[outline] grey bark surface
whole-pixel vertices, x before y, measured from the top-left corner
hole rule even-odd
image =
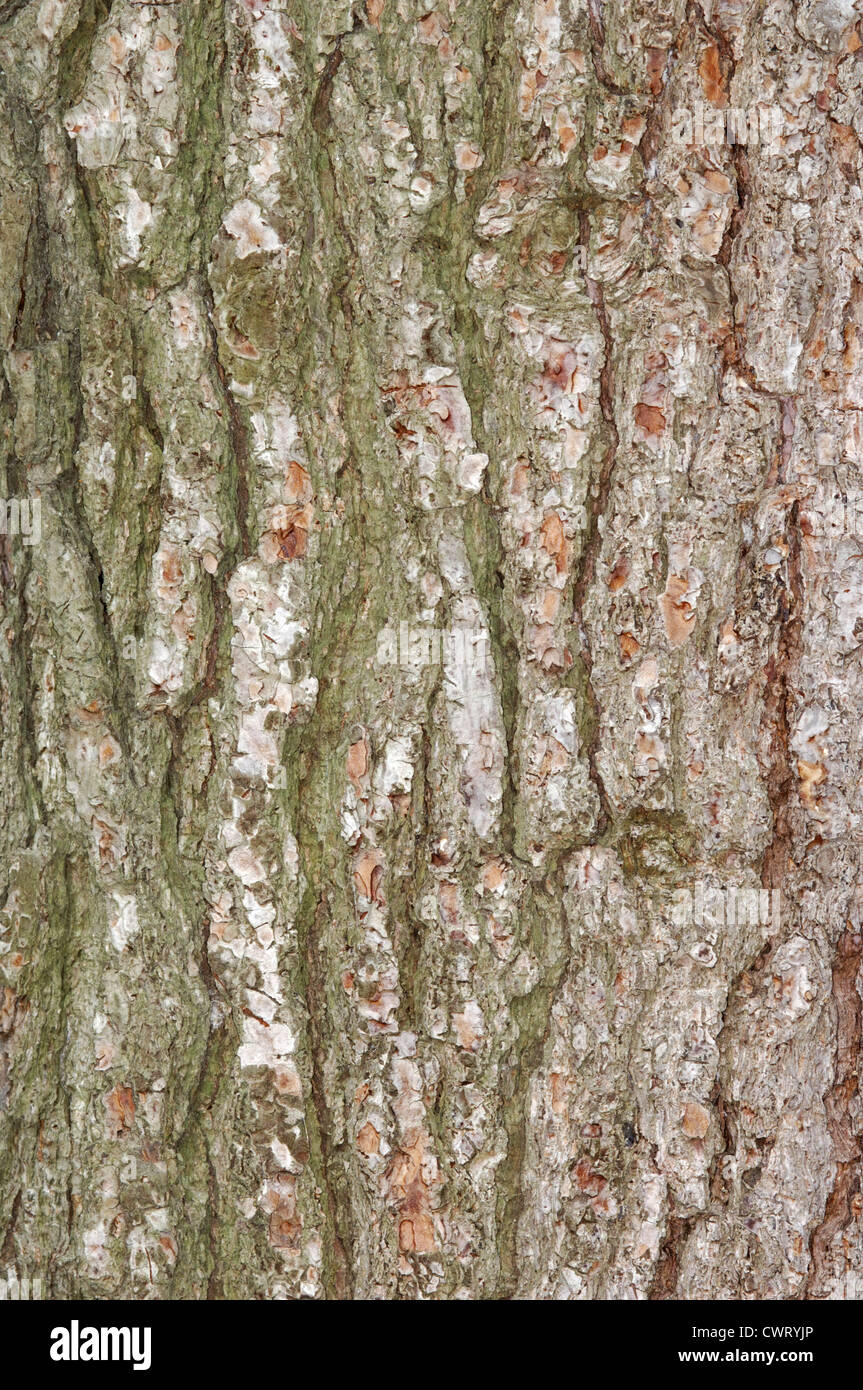
[[[847,0],[469,0],[303,3],[299,0],[14,0],[0,5],[0,459],[9,523],[0,539],[0,1271],[41,1280],[44,1298],[855,1299],[863,1297],[860,1091],[863,535],[863,51],[859,6]],[[392,660],[380,640],[401,626],[480,634],[488,662]],[[776,140],[728,138],[728,113],[764,110],[779,121]],[[10,500],[40,505],[39,534],[11,524]]]

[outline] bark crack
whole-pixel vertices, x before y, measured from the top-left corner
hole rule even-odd
[[[307,931],[305,945],[306,994],[311,1062],[311,1088],[321,1154],[321,1175],[326,1197],[327,1211],[332,1243],[332,1297],[340,1301],[352,1297],[351,1268],[345,1242],[341,1235],[342,1218],[338,1193],[332,1174],[333,1147],[330,1137],[333,1131],[325,1081],[326,1040],[323,1025],[326,1016],[325,973],[318,950],[324,919],[327,913],[327,901],[325,891],[318,899],[310,916],[315,928]]]
[[[591,38],[591,55],[597,81],[608,90],[618,94],[624,94],[625,90],[615,79],[606,65],[604,56],[605,40],[605,30],[602,0],[588,0],[587,6],[589,27]]]
[[[675,1300],[683,1251],[691,1229],[696,1217],[680,1217],[674,1213],[670,1215],[666,1234],[662,1243],[653,1278],[647,1297],[649,1301]]]
[[[594,579],[597,559],[602,543],[600,520],[607,511],[620,440],[614,413],[614,390],[613,340],[603,289],[600,283],[585,273],[585,280],[590,301],[594,309],[604,344],[604,359],[600,374],[600,408],[610,439],[601,463],[598,478],[594,486],[590,502],[587,531],[573,588],[573,623],[577,624],[585,673],[585,690],[591,713],[591,734],[585,750],[591,779],[599,799],[601,810],[597,831],[600,837],[612,827],[615,816],[597,761],[601,732],[601,711],[592,683],[592,651],[584,617],[584,608],[589,588]],[[589,213],[583,208],[579,213],[580,244],[589,251],[590,239]]]
[[[859,1065],[863,1040],[863,1003],[857,984],[863,958],[863,936],[848,925],[840,938],[834,956],[832,975],[833,987],[832,996],[837,1014],[834,1082],[825,1099],[828,1128],[833,1145],[836,1164],[836,1176],[825,1205],[824,1216],[810,1236],[810,1265],[800,1296],[806,1300],[828,1296],[817,1292],[827,1282],[829,1257],[834,1244],[855,1218],[854,1199],[861,1193],[861,1163],[863,1152],[851,1108],[859,1094]]]
[[[237,473],[236,488],[236,518],[241,542],[240,559],[247,558],[252,553],[249,532],[249,450],[247,430],[229,383],[220,357],[217,331],[215,321],[215,307],[212,289],[205,274],[201,279],[201,290],[205,305],[212,360],[228,416],[228,426],[232,452]]]

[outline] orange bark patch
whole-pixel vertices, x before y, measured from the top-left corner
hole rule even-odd
[[[102,1099],[107,1112],[109,1134],[114,1139],[118,1139],[130,1130],[134,1119],[135,1107],[132,1088],[118,1085]]]
[[[683,597],[688,591],[687,581],[682,576],[669,575],[665,592],[660,599],[667,637],[672,647],[679,647],[688,639],[694,627],[695,621],[695,612]]]
[[[687,1137],[695,1139],[703,1139],[708,1132],[710,1121],[709,1112],[697,1102],[687,1102],[683,1114],[681,1124],[684,1133]]]
[[[433,1219],[430,1207],[430,1191],[422,1136],[395,1156],[388,1175],[388,1189],[397,1206],[399,1218],[399,1245],[402,1252],[431,1253],[436,1247]]]
[[[117,760],[120,755],[120,747],[116,740],[110,735],[106,735],[100,743],[98,756],[100,766],[104,766]]]
[[[530,474],[530,465],[523,462],[515,465],[512,471],[510,488],[513,495],[522,495],[526,493],[528,489]]]
[[[729,197],[732,191],[732,186],[730,180],[721,171],[713,170],[707,170],[704,175],[704,182],[711,191],[725,197]]]
[[[432,11],[418,19],[417,26],[420,32],[420,41],[426,43],[437,44],[446,32],[446,23],[437,12]]]
[[[630,562],[628,556],[621,556],[616,562],[609,579],[608,587],[611,592],[617,592],[625,583],[630,574],[631,568]]]
[[[432,1220],[429,1214],[424,1212],[418,1212],[409,1218],[401,1219],[399,1226],[399,1246],[403,1252],[431,1253],[435,1248],[434,1229]]]
[[[698,70],[703,90],[708,101],[715,106],[724,107],[727,103],[727,98],[721,70],[719,48],[715,45],[710,45],[705,50],[700,61]]]
[[[578,1190],[591,1196],[598,1196],[607,1185],[607,1179],[600,1173],[593,1168],[588,1158],[582,1158],[576,1163],[573,1174]]]
[[[293,1250],[297,1248],[302,1228],[301,1216],[297,1209],[295,1196],[296,1180],[292,1175],[286,1172],[280,1172],[267,1182],[263,1200],[263,1209],[270,1214],[268,1233],[269,1243],[277,1249]]]
[[[549,621],[553,620],[556,616],[559,609],[561,597],[561,593],[559,589],[549,588],[544,593],[541,604],[541,616],[545,619]]]
[[[859,144],[854,127],[828,120],[827,127],[827,132],[832,151],[839,164],[841,170],[848,178],[853,178],[855,174]]]
[[[275,533],[278,543],[279,554],[283,559],[290,560],[303,557],[307,551],[309,528],[311,517],[309,508],[303,508],[298,510],[290,516],[284,528]]]
[[[457,142],[455,148],[455,163],[457,168],[465,171],[474,170],[482,164],[483,156],[480,150],[469,142]]]
[[[545,550],[555,561],[557,573],[563,573],[566,568],[568,547],[561,519],[556,512],[550,512],[545,515],[541,529],[542,543]]]
[[[551,344],[548,356],[542,376],[542,381],[547,389],[547,394],[552,394],[557,391],[570,395],[574,389],[577,359],[572,347],[562,344]]]
[[[292,1250],[298,1248],[301,1229],[301,1224],[293,1200],[287,1201],[271,1214],[268,1233],[269,1244],[278,1249]]]
[[[114,867],[120,862],[120,849],[115,830],[96,817],[93,817],[92,824],[101,863],[104,865]]]
[[[656,438],[663,432],[666,426],[666,417],[658,407],[649,405],[642,402],[637,405],[634,412],[634,417],[636,425],[647,438]]]
[[[484,868],[482,874],[482,881],[485,888],[491,890],[496,889],[504,880],[505,875],[504,870],[499,860],[491,860]]]
[[[370,1122],[367,1122],[360,1130],[357,1135],[356,1141],[358,1149],[367,1156],[375,1154],[379,1152],[380,1144],[380,1138],[378,1132]]]
[[[310,477],[306,469],[297,460],[291,460],[288,465],[286,473],[286,501],[291,504],[298,503],[305,503],[311,499],[312,491]]]
[[[294,506],[279,505],[272,509],[270,520],[270,529],[264,533],[260,545],[260,554],[267,563],[290,561],[303,557],[307,551],[309,534],[313,518],[313,509],[310,505]]]
[[[290,1065],[284,1064],[274,1069],[273,1076],[275,1088],[278,1093],[299,1097],[302,1093],[301,1081],[298,1073],[294,1067]]]
[[[359,779],[365,776],[368,769],[368,746],[364,739],[361,739],[351,745],[348,753],[347,764],[347,770],[348,776],[353,784],[358,787]]]
[[[647,74],[652,95],[659,95],[662,89],[662,78],[664,71],[666,59],[666,50],[662,48],[647,48]]]
[[[577,133],[573,126],[567,122],[561,120],[558,123],[558,140],[561,151],[565,154],[577,143]]]
[[[797,768],[801,783],[800,790],[801,799],[808,809],[812,810],[816,808],[817,803],[813,795],[813,790],[827,780],[826,768],[817,763],[812,763],[798,759]]]

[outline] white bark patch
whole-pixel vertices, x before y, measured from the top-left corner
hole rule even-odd
[[[112,896],[117,909],[109,918],[109,929],[112,942],[118,952],[123,952],[140,929],[138,920],[137,905],[134,897],[114,892]]]
[[[375,767],[374,784],[376,790],[383,795],[389,796],[397,792],[405,793],[410,791],[413,778],[413,739],[401,737],[388,740],[384,749],[383,761]]]
[[[260,253],[271,253],[281,249],[283,244],[274,229],[265,222],[260,208],[249,199],[245,198],[239,201],[223,218],[223,224],[227,232],[235,241],[235,252],[239,260]]]

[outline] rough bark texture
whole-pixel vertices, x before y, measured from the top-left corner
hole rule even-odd
[[[0,429],[5,498],[41,503],[41,533],[1,538],[0,1269],[42,1280],[46,1298],[863,1298],[860,1053],[863,640],[863,202],[860,191],[863,51],[851,0],[439,0],[331,0],[8,0],[0,5]],[[378,634],[401,625],[482,636],[488,662],[392,660]],[[761,106],[782,122],[776,141],[683,131],[680,112],[720,115]],[[771,911],[733,910],[733,891],[765,889]]]

